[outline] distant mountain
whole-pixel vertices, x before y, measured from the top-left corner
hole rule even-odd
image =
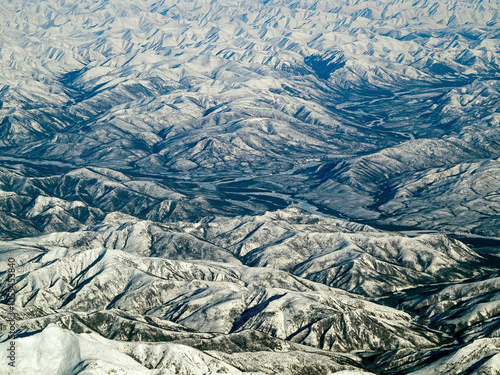
[[[10,345],[6,332],[10,311],[7,259],[16,259],[15,300],[17,364],[14,374],[450,374],[499,374],[498,281],[500,242],[500,18],[497,0],[356,0],[261,0],[216,1],[20,0],[0,3],[0,319],[2,352]],[[0,374],[9,368],[6,356],[1,355]]]

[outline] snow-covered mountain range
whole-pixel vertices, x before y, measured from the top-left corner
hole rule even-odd
[[[499,299],[500,203],[500,10],[497,0],[21,0],[0,2],[0,348],[7,353],[9,319],[16,316],[16,366],[13,370],[6,355],[0,356],[0,374],[495,374],[500,373]],[[10,285],[9,258],[15,259],[15,284]],[[13,286],[16,292],[13,311],[8,303]]]

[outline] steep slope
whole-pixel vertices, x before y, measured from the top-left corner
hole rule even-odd
[[[262,266],[286,270],[296,275],[354,292],[374,296],[417,285],[472,277],[481,274],[481,270],[476,267],[481,264],[487,273],[487,260],[459,242],[438,234],[426,234],[413,237],[398,233],[383,233],[366,226],[340,220],[317,216],[295,208],[252,217],[239,217],[230,220],[218,219],[209,222],[198,229],[198,235],[239,255],[245,264],[253,266]]]
[[[19,280],[15,287],[18,291],[15,305],[40,309],[42,315],[49,311],[72,312],[96,311],[113,308],[135,314],[151,316],[177,323],[200,332],[228,333],[251,329],[262,331],[276,337],[332,350],[378,350],[403,346],[416,347],[434,345],[446,337],[411,323],[411,316],[358,299],[348,293],[302,279],[282,271],[203,261],[183,262],[151,257],[142,257],[117,250],[93,248],[88,242],[82,250],[53,246],[52,250],[39,251],[40,245],[33,248],[23,263],[18,266]],[[1,295],[6,295],[8,288],[4,288]]]

